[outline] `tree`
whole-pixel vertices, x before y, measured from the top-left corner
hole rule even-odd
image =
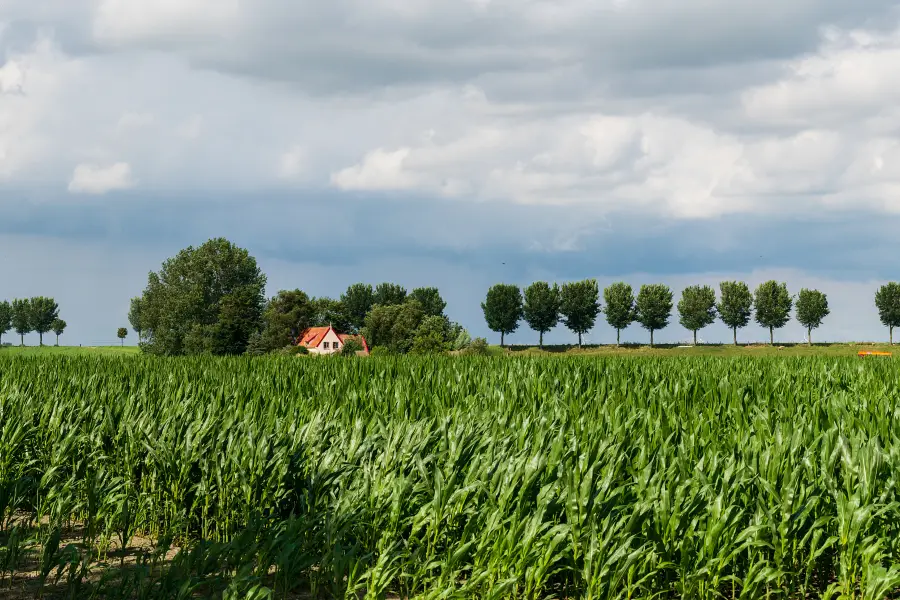
[[[56,336],[56,346],[59,346],[59,336],[62,335],[68,324],[63,320],[58,318],[53,322],[51,329]]]
[[[533,283],[525,289],[523,312],[524,319],[532,329],[539,332],[539,346],[543,348],[543,334],[557,325],[560,315],[560,291],[557,284],[550,285],[546,282],[540,281]]]
[[[399,305],[404,303],[407,297],[407,291],[402,285],[385,282],[377,285],[374,291],[374,304],[385,306],[394,305]]]
[[[339,332],[346,332],[351,330],[352,326],[344,304],[339,300],[327,297],[312,298],[311,303],[314,309],[312,326],[317,327],[331,326]]]
[[[7,301],[2,301],[0,304],[0,345],[2,345],[2,336],[11,330],[12,327],[13,311],[11,304]]]
[[[505,335],[513,333],[517,329],[523,314],[523,298],[520,288],[513,284],[496,284],[488,290],[485,301],[481,305],[488,327],[493,331],[501,334],[501,347],[505,345]]]
[[[720,283],[720,300],[716,307],[721,321],[733,331],[734,345],[737,345],[736,332],[738,328],[746,327],[749,323],[752,313],[752,305],[753,301],[751,293],[746,283],[735,281],[725,281]]]
[[[365,318],[375,303],[375,292],[370,284],[356,283],[349,286],[340,299],[349,323],[353,332],[357,332],[364,326]]]
[[[889,328],[889,334],[890,344],[893,345],[893,328],[900,326],[900,283],[894,282],[889,282],[881,287],[876,293],[875,302],[881,322]]]
[[[117,336],[120,340],[122,346],[124,346],[124,341],[128,334],[128,329],[124,327],[120,327],[117,331]]]
[[[57,303],[51,298],[40,296],[29,299],[29,305],[31,330],[39,333],[39,345],[43,346],[42,340],[44,334],[50,332],[54,321],[59,317],[59,308]]]
[[[760,284],[754,292],[754,304],[757,322],[762,326],[768,328],[770,332],[770,344],[774,344],[774,329],[783,327],[788,322],[792,305],[792,300],[785,283],[780,283],[773,280]]]
[[[141,340],[143,328],[141,321],[142,301],[140,297],[131,298],[130,309],[128,315],[128,320],[138,337],[139,342]]]
[[[16,334],[20,335],[20,344],[24,347],[24,335],[32,331],[30,303],[27,299],[14,299],[11,305],[12,313],[11,324]]]
[[[807,336],[808,344],[811,345],[811,333],[812,329],[819,327],[824,319],[830,312],[825,294],[817,290],[810,290],[803,288],[799,293],[796,305],[796,312],[797,320],[807,328],[808,335]]]
[[[281,290],[274,297],[267,301],[262,314],[262,329],[253,335],[248,345],[248,352],[255,354],[265,354],[294,344],[303,331],[312,326],[316,317],[318,308],[304,291],[297,289],[291,291]]]
[[[668,324],[673,306],[673,295],[670,289],[665,284],[650,284],[641,286],[636,301],[636,320],[644,328],[650,332],[650,347],[654,345],[654,331],[665,328]]]
[[[431,315],[424,318],[415,332],[410,350],[411,354],[439,354],[451,349],[452,335],[449,321],[445,317],[438,315]]]
[[[560,290],[560,307],[559,311],[563,322],[572,332],[578,334],[578,347],[582,346],[582,336],[593,328],[600,310],[599,295],[599,287],[596,279],[588,279],[580,281],[564,283]]]
[[[617,340],[616,345],[618,346],[620,342],[620,331],[628,327],[634,320],[635,316],[635,299],[631,285],[624,282],[617,282],[604,289],[603,295],[606,306],[605,311],[607,323],[617,331]]]
[[[697,331],[713,323],[716,317],[716,299],[714,289],[708,286],[695,285],[685,288],[677,307],[680,315],[680,323],[687,329],[693,331],[693,344],[697,345]]]
[[[422,306],[424,311],[427,316],[443,316],[446,307],[446,303],[441,296],[437,287],[421,287],[412,290],[409,297],[418,301]]]
[[[425,316],[421,305],[416,300],[409,300],[403,304],[387,305],[375,305],[366,318],[363,333],[369,344],[370,348],[381,347],[385,348],[391,352],[400,354],[408,352],[412,347],[416,331],[421,324]]]
[[[190,246],[164,262],[159,272],[151,272],[148,277],[148,284],[140,300],[140,323],[145,342],[142,348],[151,354],[170,355],[209,353],[214,354],[241,354],[246,350],[251,334],[259,329],[264,302],[265,276],[260,270],[255,259],[244,249],[240,248],[223,238],[212,239],[197,247]]]

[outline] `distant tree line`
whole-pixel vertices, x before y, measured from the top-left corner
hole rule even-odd
[[[247,251],[217,237],[196,248],[188,247],[164,262],[160,270],[149,274],[147,286],[141,296],[132,299],[128,317],[143,351],[163,355],[202,354],[264,354],[295,346],[301,333],[309,327],[331,326],[341,333],[363,334],[373,352],[396,353],[432,353],[465,348],[471,341],[464,327],[451,321],[444,313],[446,304],[436,287],[422,287],[409,291],[399,284],[386,282],[374,286],[364,283],[351,284],[339,298],[312,297],[300,289],[279,291],[273,298],[264,298],[266,278]]]
[[[752,294],[746,283],[738,281],[720,282],[718,301],[714,289],[706,285],[691,286],[683,290],[677,306],[673,304],[673,293],[668,286],[661,284],[642,285],[635,297],[632,287],[624,282],[614,283],[603,290],[603,305],[596,279],[583,280],[559,285],[541,281],[533,283],[522,290],[517,285],[497,284],[489,289],[482,307],[488,327],[501,335],[501,345],[505,344],[505,336],[516,331],[522,321],[539,334],[539,344],[543,346],[543,335],[561,322],[578,336],[579,347],[584,333],[592,329],[599,315],[604,314],[609,325],[616,330],[616,345],[620,343],[620,332],[634,322],[650,332],[650,345],[654,344],[654,333],[667,327],[676,307],[680,325],[692,332],[695,345],[699,331],[715,322],[717,318],[733,332],[733,342],[737,345],[737,331],[747,326],[754,317],[757,323],[770,331],[770,343],[774,344],[774,332],[788,323],[793,308],[796,320],[807,329],[807,341],[812,342],[812,330],[818,328],[830,313],[826,295],[818,290],[803,288],[794,298],[789,294],[786,284],[773,281],[762,282]],[[893,327],[900,326],[900,284],[891,282],[881,287],[876,294],[875,301],[882,323],[889,328],[891,344]]]
[[[52,332],[56,334],[56,345],[68,324],[59,317],[59,308],[57,303],[51,298],[40,296],[27,299],[15,299],[11,301],[0,301],[0,344],[2,344],[2,336],[12,331],[20,336],[20,344],[24,347],[24,336],[35,331],[39,336],[39,344],[43,347],[43,335]]]

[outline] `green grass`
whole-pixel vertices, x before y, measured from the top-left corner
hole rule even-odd
[[[69,346],[27,346],[23,347],[17,346],[2,346],[0,350],[0,357],[7,356],[127,356],[139,354],[140,350],[135,346],[99,346],[91,347]]]
[[[561,360],[530,356],[303,360],[292,357],[248,359],[75,356],[61,360],[0,356],[0,589],[29,569],[37,574],[30,595],[42,587],[55,597],[136,598],[357,598],[537,599],[548,598],[634,599],[807,598],[880,599],[900,596],[900,371],[893,361],[834,357],[688,357],[670,356],[578,356]],[[129,568],[108,551],[112,540],[133,548],[137,535],[154,541]],[[165,560],[172,543],[181,551]]]

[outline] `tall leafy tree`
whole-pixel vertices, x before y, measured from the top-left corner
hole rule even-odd
[[[117,336],[120,340],[120,345],[124,346],[124,341],[126,338],[128,334],[128,329],[124,327],[120,327],[117,331]]]
[[[345,311],[349,325],[354,333],[359,331],[364,325],[366,316],[375,303],[375,294],[373,288],[370,284],[356,283],[349,286],[340,299]]]
[[[418,301],[422,306],[426,316],[443,316],[446,304],[437,287],[421,287],[412,290],[409,297]]]
[[[900,283],[894,282],[889,282],[881,287],[876,293],[875,299],[875,303],[879,313],[879,317],[882,323],[889,328],[889,334],[890,344],[893,345],[893,328],[900,326]]]
[[[344,304],[339,300],[328,297],[319,297],[311,300],[314,311],[312,326],[320,327],[329,326],[342,333],[352,330],[352,326]]]
[[[733,331],[733,337],[734,345],[737,345],[736,330],[745,327],[749,324],[752,314],[753,298],[749,288],[746,283],[737,281],[722,281],[720,285],[720,300],[716,307],[720,320]]]
[[[20,337],[20,345],[24,347],[24,335],[33,332],[31,306],[29,300],[25,299],[14,299],[11,304],[12,312],[12,325],[13,329]]]
[[[142,302],[142,297],[136,297],[131,299],[129,312],[128,315],[128,320],[138,337],[139,342],[142,338],[143,327],[141,322]]]
[[[654,331],[664,329],[668,324],[673,306],[673,295],[669,287],[663,284],[648,284],[642,286],[639,291],[636,302],[636,320],[642,327],[650,332],[650,346],[654,345]]]
[[[488,290],[485,301],[481,305],[488,327],[493,331],[501,334],[501,346],[505,345],[505,335],[513,333],[517,329],[523,314],[523,300],[522,293],[519,287],[513,284],[496,284]]]
[[[563,323],[574,333],[578,334],[578,346],[582,346],[582,336],[593,328],[600,310],[599,293],[599,287],[596,279],[587,279],[581,281],[564,283],[560,290],[560,312]]]
[[[7,301],[0,301],[0,344],[2,344],[2,336],[12,329],[13,310],[11,304]]]
[[[317,307],[304,291],[296,289],[291,291],[284,290],[280,291],[266,303],[262,316],[263,326],[261,332],[253,337],[250,343],[252,350],[247,350],[254,354],[261,354],[280,349],[295,343],[303,331],[312,326],[316,318]]]
[[[384,305],[376,304],[367,316],[363,330],[363,334],[371,348],[378,347],[386,348],[394,353],[402,354],[410,351],[415,341],[416,333],[425,318],[425,314],[419,302],[415,300],[410,300],[401,304]]]
[[[63,320],[58,318],[53,322],[51,329],[56,337],[56,346],[59,346],[59,336],[63,334],[68,324]]]
[[[557,284],[550,285],[546,282],[541,281],[533,283],[525,289],[523,312],[524,319],[532,329],[539,332],[539,345],[542,349],[544,333],[552,329],[559,322],[560,312],[560,291]]]
[[[808,344],[812,345],[811,334],[812,329],[819,327],[826,316],[830,315],[830,310],[828,304],[826,295],[818,290],[811,290],[803,288],[798,295],[796,306],[796,316],[798,321],[807,328],[808,333],[807,338]]]
[[[759,285],[754,293],[754,305],[757,323],[770,330],[770,344],[774,344],[774,330],[783,327],[789,320],[793,302],[785,284],[770,280]]]
[[[145,341],[142,347],[149,354],[172,355],[207,353],[217,355],[242,354],[246,349],[251,334],[259,329],[264,302],[265,276],[259,268],[256,261],[246,250],[236,246],[224,238],[215,238],[197,247],[190,246],[164,262],[160,270],[149,274],[148,284],[140,300],[140,323]]]
[[[609,325],[616,329],[617,335],[616,345],[620,345],[620,336],[621,330],[625,329],[634,321],[636,308],[634,294],[631,286],[624,282],[617,282],[604,289],[603,296],[604,294],[606,320]]]
[[[377,285],[374,291],[374,304],[385,306],[404,304],[408,294],[406,288],[398,284],[385,282]]]
[[[51,298],[40,296],[29,299],[29,304],[31,329],[39,334],[39,345],[43,347],[43,335],[51,331],[53,322],[59,317],[59,308],[57,303]]]
[[[688,286],[683,290],[681,298],[677,306],[679,314],[679,321],[685,328],[693,332],[693,344],[697,345],[697,331],[713,323],[716,317],[716,302],[715,291],[709,286]]]

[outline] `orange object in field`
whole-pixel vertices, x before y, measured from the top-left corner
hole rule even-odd
[[[873,356],[885,356],[889,357],[892,356],[892,352],[870,351],[858,351],[858,357]]]

